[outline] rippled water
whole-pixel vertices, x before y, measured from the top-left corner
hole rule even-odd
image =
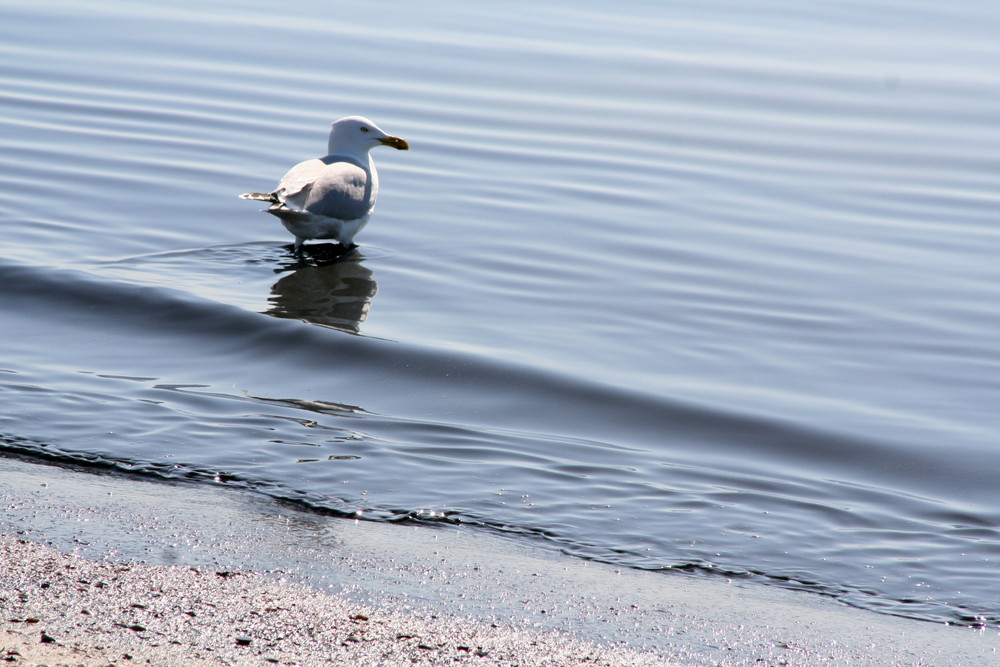
[[[463,522],[624,566],[741,576],[836,597],[850,604],[916,619],[1000,626],[1000,235],[996,223],[1000,192],[1000,6],[995,3],[659,3],[472,6],[444,2],[397,5],[329,3],[90,3],[39,1],[29,5],[0,1],[0,370],[0,453],[241,485],[322,510],[377,519]],[[297,260],[283,246],[292,240],[275,220],[235,195],[271,187],[290,164],[322,153],[330,120],[361,113],[412,144],[410,153],[375,150],[382,182],[379,206],[354,255],[333,263]]]

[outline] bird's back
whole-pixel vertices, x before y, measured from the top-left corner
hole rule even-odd
[[[338,156],[328,156],[301,162],[291,169],[281,180],[275,192],[279,201],[274,208],[284,208],[344,220],[353,220],[369,214],[374,206],[377,195],[377,176],[373,168],[366,168],[350,157]]]

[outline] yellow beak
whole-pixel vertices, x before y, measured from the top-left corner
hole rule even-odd
[[[409,147],[407,142],[401,138],[390,136],[379,140],[383,145],[390,146],[399,150],[408,150]]]

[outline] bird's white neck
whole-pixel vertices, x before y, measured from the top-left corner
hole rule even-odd
[[[332,157],[336,161],[341,161],[353,164],[373,174],[375,173],[374,163],[368,151],[357,152],[355,151],[331,151],[326,158],[328,160]]]

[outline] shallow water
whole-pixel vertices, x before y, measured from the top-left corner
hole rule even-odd
[[[632,567],[740,576],[835,597],[853,605],[925,620],[1000,626],[1000,436],[1000,233],[995,224],[1000,194],[999,8],[993,3],[840,3],[834,8],[782,2],[548,7],[530,3],[475,9],[443,2],[411,8],[298,2],[279,13],[266,3],[176,3],[168,7],[41,1],[28,6],[0,1],[0,228],[5,239],[0,264],[0,452],[248,487],[325,511],[385,520],[462,522],[591,558]],[[322,153],[330,120],[359,112],[411,143],[411,152],[374,151],[382,182],[379,205],[354,254],[331,264],[297,260],[282,247],[291,240],[276,221],[236,194],[269,188],[291,163]]]

